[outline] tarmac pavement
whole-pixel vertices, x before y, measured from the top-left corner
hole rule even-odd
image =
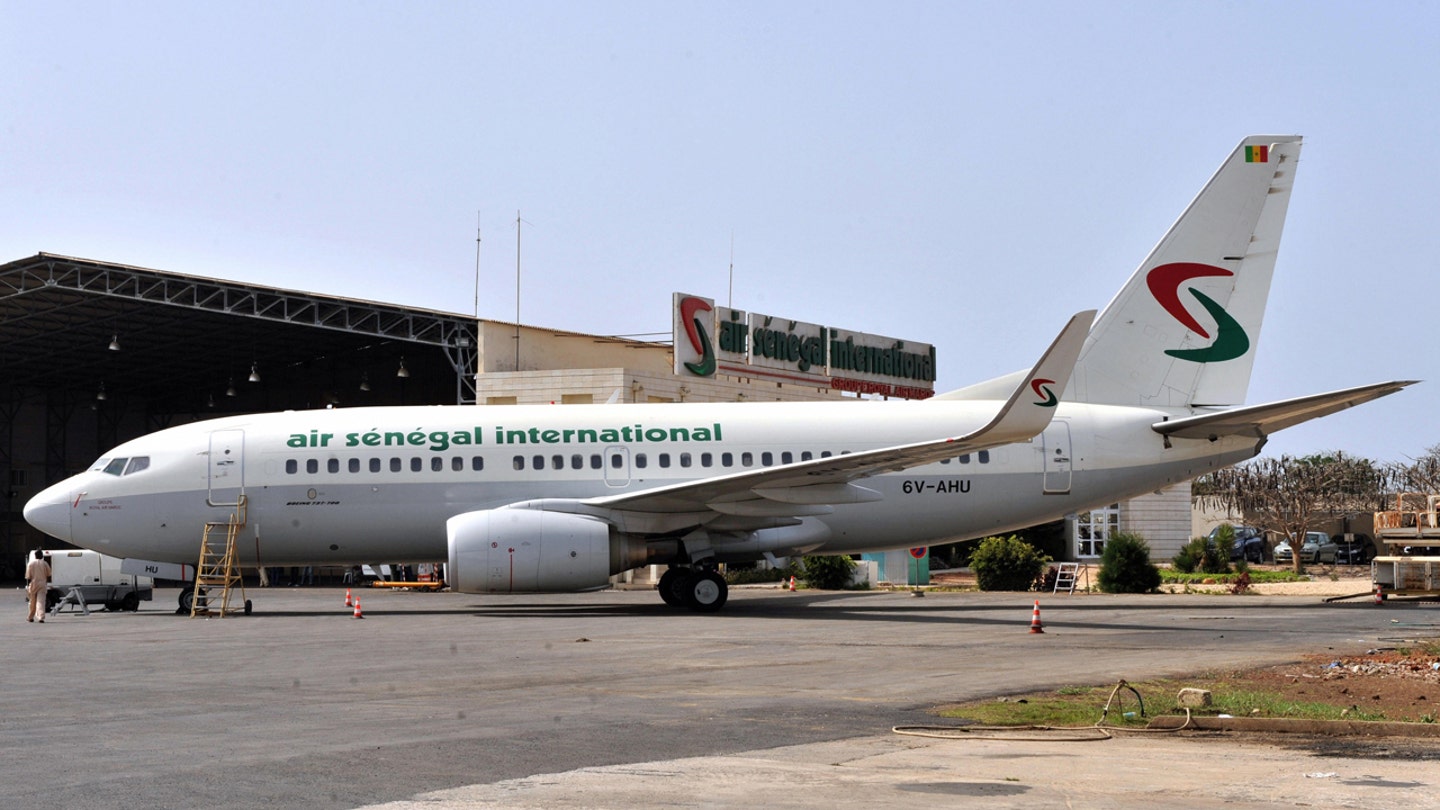
[[[175,591],[162,591],[137,614],[63,614],[40,626],[23,622],[23,592],[15,591],[13,621],[0,624],[8,684],[0,696],[0,781],[7,806],[108,808],[305,806],[316,808],[423,805],[427,807],[670,807],[935,805],[970,795],[994,807],[1149,807],[1161,794],[1248,808],[1325,803],[1359,807],[1426,806],[1440,781],[1434,761],[1333,760],[1300,750],[1177,737],[1080,743],[929,740],[894,735],[890,727],[935,722],[927,710],[935,704],[1040,689],[1290,661],[1307,652],[1372,648],[1398,636],[1440,637],[1432,612],[1405,605],[1323,604],[1317,597],[1040,595],[1046,633],[1028,633],[1035,593],[829,593],[736,589],[722,614],[702,615],[666,608],[651,591],[505,597],[363,590],[363,621],[343,604],[343,588],[251,588],[254,615],[196,620],[174,615]]]

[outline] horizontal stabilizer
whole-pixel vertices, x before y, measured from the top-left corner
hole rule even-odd
[[[1166,437],[1213,440],[1225,436],[1264,438],[1277,431],[1395,393],[1419,381],[1393,381],[1337,391],[1156,423],[1151,428]]]

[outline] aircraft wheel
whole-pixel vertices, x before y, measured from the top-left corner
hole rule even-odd
[[[120,610],[131,612],[138,612],[140,600],[137,593],[130,592],[123,597],[120,603]]]
[[[661,577],[657,585],[657,589],[663,601],[673,607],[683,607],[686,603],[684,588],[686,579],[692,573],[690,569],[682,568],[669,568]]]
[[[178,596],[180,610],[185,613],[190,613],[193,609],[196,596],[196,589],[193,585],[182,590]],[[200,589],[199,597],[201,609],[206,608],[206,594],[204,589]]]
[[[724,579],[716,571],[699,571],[685,581],[686,605],[696,612],[714,612],[720,610],[725,604],[728,598],[728,587]]]

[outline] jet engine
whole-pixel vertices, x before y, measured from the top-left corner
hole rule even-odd
[[[611,531],[610,525],[601,520],[579,515],[523,509],[497,509],[463,513],[447,520],[448,562],[447,576],[453,589],[469,593],[568,592],[600,589],[606,586],[610,575],[646,564],[645,543]]]

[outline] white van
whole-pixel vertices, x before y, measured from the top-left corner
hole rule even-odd
[[[43,551],[51,570],[51,580],[47,595],[46,610],[51,610],[74,588],[78,588],[88,607],[103,607],[109,610],[138,611],[140,602],[153,600],[153,578],[121,573],[121,559],[87,550],[66,549]]]

